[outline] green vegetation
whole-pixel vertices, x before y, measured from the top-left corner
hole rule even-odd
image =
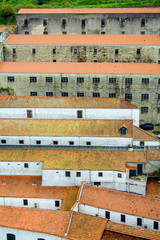
[[[157,172],[156,170],[155,173],[158,175],[156,176],[160,181],[160,168]]]
[[[54,0],[56,1],[50,0],[1,0],[0,3],[0,24],[15,24],[16,20],[15,18],[16,12],[18,12],[20,8],[113,8],[118,7],[116,8],[129,7],[137,7],[144,6],[142,7],[149,6],[156,6],[160,5],[160,0],[138,0],[140,1],[134,0],[83,0]]]

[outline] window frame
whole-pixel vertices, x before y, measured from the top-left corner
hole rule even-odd
[[[83,110],[77,110],[77,119],[83,119]]]

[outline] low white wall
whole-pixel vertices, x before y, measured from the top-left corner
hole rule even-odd
[[[156,147],[160,146],[160,141],[144,141],[144,145],[145,147],[150,146],[158,146]],[[133,145],[140,146],[140,141],[133,141]]]
[[[42,170],[43,162],[8,162],[2,162],[1,160],[0,165],[0,175],[24,175],[37,176],[41,176],[42,174]],[[25,168],[25,163],[28,163],[28,168]]]
[[[7,239],[7,235],[8,233],[13,234],[16,236],[16,240],[37,240],[38,238],[42,238],[46,240],[62,240],[66,238],[63,238],[51,235],[40,233],[39,233],[28,231],[21,230],[15,229],[10,228],[0,227],[0,238],[1,240],[5,240]]]
[[[3,206],[19,207],[32,208],[46,209],[51,210],[58,210],[60,209],[61,201],[60,199],[48,199],[32,198],[25,198],[9,197],[0,197],[0,205]],[[26,199],[28,200],[28,205],[24,205],[23,200]],[[59,201],[59,207],[57,207],[55,206],[55,202],[56,200]],[[37,207],[35,205],[36,203]]]

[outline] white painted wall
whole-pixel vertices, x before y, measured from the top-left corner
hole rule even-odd
[[[72,141],[74,142],[74,146],[86,146],[86,142],[91,142],[91,146],[117,146],[128,147],[128,145],[132,144],[132,138],[120,137],[75,137],[60,137],[54,136],[56,137],[44,136],[0,136],[0,146],[1,145],[5,146],[6,145],[30,145],[49,146],[53,146],[53,141],[58,141],[58,145],[69,146],[70,146],[69,142]],[[6,144],[2,144],[1,140],[6,140]],[[19,140],[23,140],[24,142],[24,144],[20,144],[19,141]],[[37,140],[41,141],[41,144],[37,144],[36,142]]]
[[[28,231],[21,230],[15,229],[10,228],[0,227],[0,239],[2,240],[6,240],[7,238],[7,233],[10,233],[16,235],[16,240],[37,240],[38,238],[42,238],[46,240],[63,240],[63,239],[65,240],[66,238],[63,238],[47,234],[39,233]]]
[[[140,218],[142,217],[138,216],[127,214],[111,211],[108,209],[103,209],[94,207],[84,204],[79,204],[79,208],[78,206],[79,212],[90,215],[94,216],[98,216],[102,218],[105,218],[105,211],[109,211],[110,213],[110,221],[117,223],[131,226],[135,227],[139,227],[137,225],[137,218],[140,217]],[[159,230],[154,230],[153,227],[153,222],[158,220],[155,220],[146,218],[142,218],[142,226],[144,228],[145,224],[147,227],[147,229],[151,230],[158,231],[160,232],[160,221],[158,221],[159,223]],[[121,214],[124,214],[126,217],[126,221],[125,223],[121,222]]]
[[[89,109],[81,108],[74,109],[72,108],[0,108],[0,118],[21,118],[23,119],[27,118],[27,110],[32,110],[33,118],[40,119],[77,119],[77,110],[82,110],[83,112],[83,119],[124,119],[133,120],[133,124],[136,126],[139,126],[139,109],[97,109],[87,108]]]
[[[144,141],[144,146],[158,146],[156,147],[160,146],[160,141]],[[140,141],[133,141],[133,145],[140,146]]]
[[[0,175],[22,175],[37,176],[41,176],[42,174],[42,170],[43,162],[22,162],[16,161],[18,162],[13,162],[7,161],[9,162],[2,162],[1,160],[0,165]],[[26,168],[24,167],[24,163],[28,163],[28,168]]]
[[[60,202],[60,206],[62,201],[61,199],[48,199],[32,198],[25,198],[9,197],[0,197],[0,205],[3,206],[20,207],[31,208],[35,208],[35,204],[37,204],[37,208],[42,209],[55,210],[59,210],[61,206],[57,207],[56,208],[55,203],[56,200]],[[23,204],[23,200],[26,199],[28,200],[28,204],[27,206]]]

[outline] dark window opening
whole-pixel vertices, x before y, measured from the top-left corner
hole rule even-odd
[[[1,142],[1,144],[6,144],[6,140],[2,139]]]
[[[58,141],[53,141],[53,145],[58,145]]]
[[[26,206],[28,205],[28,200],[27,199],[23,199],[23,205]]]
[[[16,240],[16,238],[14,234],[9,234],[11,233],[7,234],[7,240]]]
[[[77,54],[78,52],[76,48],[74,50],[74,54]]]
[[[122,178],[122,174],[120,173],[118,173],[117,176],[118,178]]]
[[[37,77],[30,77],[30,82],[37,82]]]
[[[82,35],[86,35],[86,32],[82,32]]]
[[[132,94],[125,94],[125,99],[126,101],[129,100],[127,101],[132,100]]]
[[[110,219],[110,212],[109,211],[105,211],[105,217],[106,219]]]
[[[32,49],[32,54],[35,54],[36,53],[36,49]]]
[[[82,92],[78,92],[77,95],[77,97],[84,97],[84,93]]]
[[[127,133],[127,129],[124,127],[123,126],[120,130],[120,135],[126,135]]]
[[[101,185],[101,182],[94,182],[94,185],[97,186]]]
[[[68,92],[62,92],[61,95],[63,97],[68,97]]]
[[[28,25],[28,20],[26,19],[24,19],[24,26],[27,27]]]
[[[61,83],[68,83],[68,77],[61,77]]]
[[[62,27],[64,27],[68,24],[67,23],[66,19],[62,19]]]
[[[97,50],[98,49],[94,48],[94,54],[97,54]]]
[[[82,19],[82,27],[85,27],[86,25],[86,20],[84,19]]]
[[[25,31],[25,35],[29,35],[29,31]]]
[[[94,60],[94,62],[98,62],[98,60]]]
[[[137,49],[137,54],[140,54],[141,52],[141,50],[139,49]]]
[[[125,222],[126,221],[125,216],[126,215],[121,214],[121,222]]]
[[[76,177],[81,177],[81,172],[76,172]]]
[[[160,113],[160,107],[157,107],[157,113]]]
[[[149,78],[142,78],[142,84],[149,84]]]
[[[54,47],[53,52],[53,54],[56,54],[56,49]]]
[[[41,144],[41,142],[42,141],[38,140],[36,142],[37,145]]]
[[[46,35],[48,34],[48,31],[44,31],[43,34]]]
[[[143,147],[144,147],[144,141],[140,141],[140,146]]]
[[[24,140],[19,140],[19,144],[24,144]]]
[[[144,27],[146,22],[145,23],[145,19],[141,19],[141,27]]]
[[[81,110],[77,111],[77,118],[78,118],[82,119],[83,117],[83,112],[84,111]]]
[[[95,84],[100,83],[100,78],[93,78],[93,84]]]
[[[115,98],[116,97],[116,93],[109,93],[109,98]]]
[[[125,78],[125,84],[132,84],[132,78]]]
[[[115,63],[118,63],[118,60],[115,60]]]
[[[74,145],[74,141],[69,141],[69,145]]]
[[[141,35],[145,35],[145,31],[141,31]]]
[[[77,83],[84,83],[84,78],[82,77],[77,77]]]
[[[55,207],[60,207],[60,201],[56,200],[55,203]]]
[[[105,35],[105,32],[101,32],[102,35]]]
[[[67,32],[65,31],[62,32],[63,35],[67,35]]]
[[[156,221],[154,221],[153,226],[154,229],[157,230],[159,229],[159,223]]]
[[[137,176],[137,170],[135,169],[130,169],[129,172],[129,178],[133,176]]]
[[[38,95],[37,92],[30,92],[30,96],[37,96]]]
[[[53,61],[54,62],[56,62],[55,58]]]
[[[141,97],[142,102],[144,100],[149,100],[149,94],[142,94]]]
[[[46,92],[46,96],[51,97],[53,96],[53,92]]]
[[[86,142],[86,145],[89,146],[91,145],[91,142]]]
[[[24,163],[24,168],[29,168],[29,164],[28,163]]]
[[[148,107],[141,107],[141,113],[148,113]]]
[[[7,77],[8,81],[9,82],[14,82],[14,77],[13,76],[9,76]]]
[[[115,54],[118,54],[119,52],[119,50],[117,49],[115,49]]]
[[[47,26],[47,20],[45,18],[43,21],[43,26]]]
[[[103,172],[98,172],[98,177],[103,177]]]
[[[53,77],[46,77],[46,82],[51,83],[53,79],[51,78]]]
[[[12,51],[14,56],[15,53],[16,55],[16,49],[14,47]]]
[[[105,23],[105,19],[101,19],[101,27],[105,27],[106,21]]]
[[[94,94],[93,92],[93,97],[100,97],[100,93],[95,92]]]
[[[66,171],[65,174],[66,177],[70,177],[70,171]]]

